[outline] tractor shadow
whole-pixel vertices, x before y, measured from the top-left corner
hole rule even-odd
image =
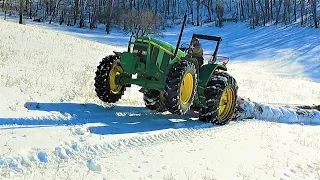
[[[178,129],[183,128],[194,129],[215,127],[210,123],[206,123],[202,122],[197,119],[198,115],[195,113],[189,113],[185,115],[173,115],[168,113],[164,114],[151,112],[147,108],[143,107],[118,106],[110,107],[105,107],[95,104],[65,103],[50,103],[28,102],[24,106],[30,111],[40,111],[45,112],[46,116],[41,116],[22,118],[0,118],[0,125],[18,125],[18,126],[6,128],[6,129],[35,128],[53,126],[64,126],[85,125],[89,125],[89,132],[102,135],[113,134],[121,134],[134,133],[147,132],[168,129]]]

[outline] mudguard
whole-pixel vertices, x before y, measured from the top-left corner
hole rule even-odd
[[[227,67],[223,65],[217,64],[207,64],[203,65],[200,69],[199,80],[199,85],[203,87],[205,87],[207,84],[210,78],[215,71],[215,70],[219,69],[222,70],[227,71]]]

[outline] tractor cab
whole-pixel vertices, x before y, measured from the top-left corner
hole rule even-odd
[[[222,38],[217,36],[202,35],[198,34],[193,34],[192,38],[191,39],[190,44],[184,43],[183,43],[179,49],[183,51],[188,54],[188,56],[192,58],[193,57],[192,52],[192,40],[196,38],[197,39],[200,41],[200,44],[204,44],[201,42],[206,41],[216,41],[214,50],[213,48],[213,53],[207,53],[205,53],[209,51],[210,52],[210,50],[206,49],[202,46],[204,52],[202,56],[202,57],[204,61],[203,65],[208,63],[209,64],[217,63],[222,65],[226,65],[229,61],[229,58],[224,56],[219,56],[217,55],[220,43],[222,40]]]

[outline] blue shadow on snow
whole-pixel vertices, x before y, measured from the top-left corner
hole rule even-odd
[[[43,117],[31,118],[0,118],[0,125],[20,125],[23,127],[10,127],[4,129],[29,128],[36,127],[61,126],[81,125],[89,123],[102,123],[100,124],[91,126],[89,129],[91,133],[106,135],[107,134],[120,134],[133,133],[146,132],[166,129],[193,128],[207,128],[215,126],[210,123],[205,123],[197,120],[193,120],[190,118],[197,118],[197,114],[192,113],[192,114],[183,115],[161,114],[153,113],[144,107],[139,107],[117,106],[108,108],[93,104],[67,103],[48,103],[28,102],[24,105],[28,110],[35,111],[57,112],[61,113],[60,116],[52,115]]]

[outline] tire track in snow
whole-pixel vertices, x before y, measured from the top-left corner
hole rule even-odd
[[[158,114],[153,114],[149,112],[144,108],[126,107],[118,107],[110,109],[101,107],[96,105],[67,104],[51,103],[46,104],[26,104],[29,110],[33,110],[48,111],[48,115],[40,117],[16,118],[8,119],[5,121],[1,120],[2,124],[33,125],[58,125],[62,126],[69,125],[73,133],[78,139],[72,142],[65,142],[59,145],[55,148],[51,150],[35,149],[29,151],[23,155],[19,154],[15,156],[7,156],[0,157],[0,166],[5,167],[9,167],[14,170],[21,171],[35,164],[51,164],[61,160],[66,161],[71,159],[76,160],[82,160],[92,163],[92,159],[116,152],[124,151],[128,149],[146,146],[150,146],[165,142],[180,141],[189,140],[196,136],[202,136],[204,132],[210,131],[210,128],[219,129],[226,129],[226,127],[216,127],[209,123],[205,123],[198,121],[190,120],[184,116],[178,116]],[[123,134],[115,133],[111,129],[106,129],[108,133],[104,137],[99,143],[94,143],[90,142],[90,136],[96,133],[89,131],[93,128],[99,127],[106,128],[113,124],[111,122],[117,122],[118,127]],[[139,120],[138,127],[136,132],[126,132],[128,122]],[[97,126],[90,124],[100,122],[106,123],[106,126]],[[180,121],[169,121],[170,118],[180,119]],[[132,124],[129,128],[136,128]],[[96,167],[89,164],[88,167]]]
[[[79,141],[77,142],[66,142],[58,146],[54,150],[48,151],[38,149],[34,151],[30,151],[27,155],[19,155],[0,159],[0,166],[4,167],[8,167],[17,172],[22,172],[26,169],[36,164],[41,164],[54,165],[58,162],[78,161],[86,162],[87,167],[93,171],[99,171],[100,164],[95,164],[94,158],[95,159],[114,154],[120,153],[127,150],[135,148],[140,148],[146,146],[151,146],[163,143],[178,141],[188,141],[192,142],[193,137],[212,137],[212,134],[222,131],[227,131],[241,124],[233,122],[226,126],[215,126],[209,123],[195,123],[196,125],[179,129],[169,129],[150,133],[140,134],[135,134],[130,137],[122,137],[114,139],[111,138],[98,143],[84,142]],[[84,134],[83,140],[90,135],[90,132],[82,133],[78,130],[77,134]],[[86,131],[86,129],[82,127],[82,131]],[[76,127],[73,129],[76,131]]]

